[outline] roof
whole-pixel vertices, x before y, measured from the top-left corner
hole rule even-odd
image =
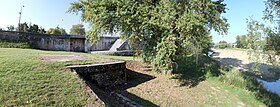
[[[85,36],[77,35],[70,35],[70,39],[73,39],[71,38],[76,39],[86,39],[86,37]]]

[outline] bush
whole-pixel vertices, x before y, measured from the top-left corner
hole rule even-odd
[[[0,48],[30,48],[30,44],[28,42],[14,41],[2,41],[4,40],[0,41]]]
[[[247,80],[244,78],[244,74],[242,74],[239,70],[235,69],[233,69],[231,70],[224,75],[219,77],[219,80],[223,82],[224,83],[235,86],[236,87],[237,87],[241,88],[246,89],[247,84]]]

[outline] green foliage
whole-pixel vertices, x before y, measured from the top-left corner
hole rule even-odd
[[[65,35],[67,34],[65,30],[65,29],[57,27],[55,28],[49,28],[49,30],[45,33],[48,34],[52,34]]]
[[[175,59],[176,58],[174,58],[177,47],[175,44],[175,39],[176,39],[175,35],[170,35],[167,37],[162,38],[163,40],[158,44],[157,51],[156,55],[154,60],[152,60],[152,64],[154,68],[155,71],[166,70],[170,69],[172,68],[168,68],[168,64],[172,64]]]
[[[232,47],[231,44],[230,44],[225,41],[220,41],[219,43],[215,44],[215,48],[223,49],[227,48],[231,48]]]
[[[250,49],[259,50],[265,48],[263,47],[265,42],[264,39],[265,38],[263,30],[264,31],[266,30],[265,25],[257,21],[250,18],[247,22],[247,30],[248,32],[246,40],[247,44],[247,48]]]
[[[192,87],[196,86],[199,82],[211,77],[216,77],[220,75],[221,73],[219,69],[220,69],[220,64],[216,61],[208,57],[204,56],[199,56],[200,60],[198,64],[196,61],[196,55],[191,55],[193,56],[183,56],[179,57],[176,59],[177,69],[174,73],[176,74],[171,78],[174,79],[178,79],[180,83],[181,86],[183,86],[187,85]]]
[[[6,41],[0,40],[0,48],[31,48],[30,44],[27,42],[13,41]]]
[[[41,27],[37,26],[39,25],[33,24],[33,26],[30,22],[29,27],[26,22],[21,24],[20,25],[20,29],[16,29],[19,30],[22,32],[34,33],[38,33],[42,34],[46,33],[45,29]]]
[[[10,26],[7,26],[7,30],[10,31],[14,31],[15,29],[16,28],[12,25],[8,25]]]
[[[19,29],[16,29],[22,32],[28,32],[29,27],[27,23],[25,22],[20,24]]]
[[[267,35],[267,43],[265,47],[266,50],[269,51],[274,51],[269,53],[271,53],[275,55],[280,55],[280,38],[279,25],[280,7],[280,1],[276,0],[268,0],[264,3],[266,3],[266,8],[264,12],[264,19],[267,20],[271,21],[274,26],[274,29],[270,28],[269,27],[266,31]]]
[[[73,35],[85,35],[85,30],[84,25],[80,24],[75,24],[77,25],[72,25],[72,28],[70,30],[70,34]]]
[[[237,35],[236,38],[236,48],[238,48],[249,49],[247,48],[248,44],[247,39],[247,35]]]
[[[167,66],[173,63],[171,62],[176,62],[176,57],[195,54],[198,55],[203,53],[204,48],[209,48],[211,41],[210,30],[212,29],[222,34],[227,33],[228,24],[226,23],[226,19],[221,18],[221,14],[225,12],[225,5],[222,0],[218,0],[214,1],[210,0],[188,0],[190,1],[180,0],[175,1],[173,0],[121,0],[94,0],[90,1],[86,0],[80,0],[73,3],[72,2],[68,12],[82,13],[81,17],[83,21],[89,22],[91,27],[87,34],[91,40],[96,40],[102,33],[109,32],[121,32],[122,36],[130,41],[130,43],[142,43],[142,49],[141,53],[144,61],[152,63],[154,70],[165,69],[171,68]]]
[[[235,86],[236,87],[237,87],[241,88],[246,89],[247,84],[247,80],[245,79],[244,78],[244,74],[237,69],[233,69],[231,70],[224,75],[219,77],[219,80],[223,82],[224,83]]]

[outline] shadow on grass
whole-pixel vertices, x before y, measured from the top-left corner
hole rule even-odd
[[[256,79],[257,76],[252,71],[250,76],[248,71],[243,70],[243,72],[238,72],[241,70],[237,70],[238,73],[241,73],[241,75],[234,75],[237,73],[232,73],[232,68],[234,68],[248,66],[252,65],[253,63],[246,65],[242,65],[240,60],[232,58],[221,58],[217,60],[221,61],[221,63],[208,57],[204,56],[200,56],[199,59],[198,64],[194,61],[195,56],[189,56],[191,57],[179,58],[185,60],[179,60],[181,61],[176,63],[178,63],[178,67],[175,78],[173,79],[177,79],[181,82],[181,86],[186,86],[193,87],[197,86],[200,82],[205,80],[208,77],[216,77],[229,79],[227,80],[231,82],[224,82],[225,84],[230,85],[244,89],[248,90],[248,91],[252,92],[257,99],[265,104],[270,107],[276,107],[280,105],[280,96],[274,93],[267,91],[262,85],[262,83],[259,83]],[[261,64],[261,66],[270,66],[265,64]],[[222,61],[230,61],[230,63],[226,63]],[[225,65],[229,64],[229,66],[225,66]],[[231,84],[234,83],[235,85]],[[232,76],[227,76],[230,75]]]
[[[220,69],[222,69],[218,61],[216,61],[206,56],[202,55],[198,57],[198,62],[195,62],[195,56],[184,57],[180,57],[178,62],[175,62],[178,64],[178,68],[177,69],[174,73],[176,75],[172,78],[174,79],[178,79],[180,82],[181,83],[180,86],[184,86],[193,87],[197,86],[200,82],[205,80],[207,77],[218,76],[222,74],[220,71]]]
[[[160,106],[156,105],[153,103],[149,101],[137,96],[137,95],[130,93],[126,91],[125,91],[121,93],[131,99],[132,99],[136,102],[140,104],[145,107],[158,107]]]
[[[125,107],[136,106],[136,107],[144,105],[145,106],[153,107],[157,107],[158,106],[149,101],[135,95],[126,91],[126,89],[133,87],[134,87],[140,84],[151,80],[155,78],[155,77],[145,74],[144,74],[127,69],[126,71],[127,75],[127,82],[124,84],[117,85],[113,86],[101,87],[97,86],[95,82],[86,77],[79,75],[82,79],[84,79],[86,83],[91,89],[98,97],[98,99],[102,100],[105,103],[106,107]]]

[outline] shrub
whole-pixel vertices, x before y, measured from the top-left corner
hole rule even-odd
[[[0,48],[30,48],[30,44],[28,42],[16,41],[5,41],[1,40],[3,41],[0,40]]]
[[[244,77],[244,73],[243,75],[239,70],[235,69],[233,69],[231,70],[224,75],[219,77],[219,80],[223,82],[224,83],[235,86],[236,87],[237,87],[241,88],[246,89],[247,81]]]

